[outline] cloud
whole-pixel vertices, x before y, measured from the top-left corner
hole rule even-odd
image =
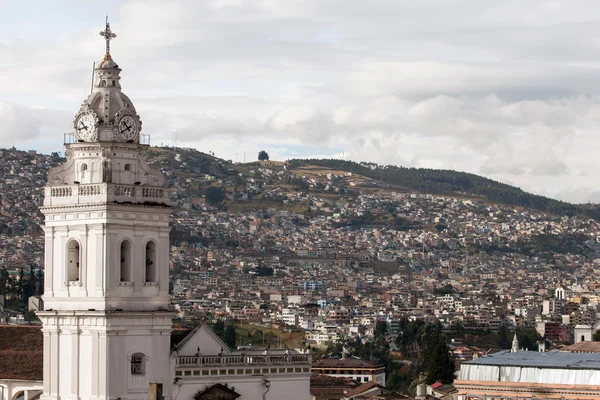
[[[600,26],[588,16],[600,13],[600,3],[591,0],[578,2],[542,1],[489,3],[478,0],[425,0],[414,2],[375,0],[367,5],[357,0],[254,1],[132,0],[115,3],[110,11],[112,27],[118,36],[112,44],[113,56],[122,68],[122,86],[135,104],[154,143],[174,144],[210,150],[227,159],[252,157],[265,148],[273,158],[334,155],[357,160],[401,165],[465,170],[516,184],[527,190],[572,201],[598,199],[593,180],[600,170],[595,161],[600,147],[596,139],[600,118],[600,80],[596,64]],[[103,55],[103,43],[97,32],[103,27],[91,15],[99,11],[92,4],[75,8],[61,2],[39,14],[24,12],[23,5],[11,2],[6,13],[15,16],[0,27],[4,39],[0,44],[0,84],[5,95],[0,107],[1,140],[24,147],[49,148],[53,136],[58,148],[89,88],[91,63]],[[46,18],[49,11],[57,13],[57,18]]]

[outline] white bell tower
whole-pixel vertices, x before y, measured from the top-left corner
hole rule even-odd
[[[66,163],[49,171],[42,212],[45,216],[45,277],[44,311],[37,313],[43,323],[44,347],[44,387],[42,399],[78,400],[83,399],[148,399],[149,384],[162,384],[163,396],[169,398],[171,392],[169,350],[172,312],[168,312],[169,227],[170,201],[163,174],[147,164],[146,159],[148,147],[140,137],[141,121],[131,101],[120,89],[120,69],[110,55],[110,40],[116,37],[107,21],[105,30],[100,33],[106,39],[106,54],[95,66],[92,93],[83,103],[75,118],[73,139],[66,142]]]

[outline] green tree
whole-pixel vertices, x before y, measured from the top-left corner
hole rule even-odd
[[[374,334],[375,339],[377,339],[382,336],[385,337],[385,333],[387,332],[387,325],[385,321],[379,320],[378,320],[375,327]]]
[[[502,324],[499,329],[498,334],[498,340],[497,344],[500,349],[508,349],[510,348],[513,340],[508,337],[509,333],[505,325],[503,324]]]
[[[206,200],[209,205],[214,206],[219,206],[221,203],[225,198],[225,192],[223,188],[219,187],[212,186],[208,188],[207,187],[206,196]]]
[[[8,271],[4,268],[0,268],[0,295],[5,295],[8,293],[9,275]]]
[[[464,326],[460,320],[454,320],[450,326],[450,330],[457,334],[462,334],[466,331],[465,330]]]
[[[600,341],[600,330],[595,330],[597,331],[593,334],[592,339],[594,341]]]
[[[222,339],[224,338],[225,329],[225,325],[223,321],[220,319],[218,319],[215,324],[213,328],[214,333]]]
[[[264,266],[260,265],[262,266],[257,267],[256,270],[257,276],[273,276],[274,272],[274,270],[272,267]]]
[[[233,349],[236,345],[237,337],[235,329],[235,326],[231,323],[225,327],[224,337],[224,341],[227,345],[228,346]]]
[[[258,154],[258,160],[261,161],[267,161],[269,160],[269,156],[267,152],[263,150],[261,150]]]
[[[44,274],[41,268],[38,268],[36,274],[36,278],[35,283],[36,281],[35,295],[40,296],[44,294]]]
[[[429,359],[425,361],[427,362],[426,384],[432,384],[438,381],[445,384],[451,384],[454,380],[455,365],[449,352],[449,348],[446,341],[446,337],[443,333],[442,335],[435,335],[438,336],[429,343],[432,349],[428,350]]]

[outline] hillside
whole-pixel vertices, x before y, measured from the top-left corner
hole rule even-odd
[[[162,170],[167,176],[167,184],[173,188],[174,210],[201,211],[207,202],[207,192],[221,191],[214,206],[233,212],[245,212],[257,209],[276,209],[299,213],[310,212],[311,207],[306,195],[318,196],[325,201],[336,202],[351,200],[361,193],[384,191],[415,192],[444,195],[452,197],[472,197],[485,202],[536,210],[557,215],[582,215],[600,221],[600,206],[591,204],[576,205],[528,193],[515,187],[472,174],[457,171],[399,167],[330,159],[295,159],[285,162],[269,161],[238,164],[192,149],[152,147],[148,154],[148,161]],[[51,156],[15,150],[4,151],[8,162],[1,170],[0,182],[6,204],[20,204],[16,208],[6,207],[0,217],[0,231],[9,229],[6,225],[10,219],[26,214],[30,218],[21,218],[23,224],[11,227],[10,231],[18,232],[32,229],[40,233],[39,224],[42,217],[38,210],[47,169],[63,161],[56,153]],[[379,223],[374,220],[365,223]]]
[[[354,173],[390,185],[398,186],[410,190],[425,193],[447,195],[470,195],[480,197],[496,203],[532,209],[559,215],[566,215],[570,216],[581,215],[600,220],[600,205],[588,204],[581,204],[577,205],[525,192],[519,188],[498,182],[473,174],[449,170],[442,170],[419,168],[407,168],[388,165],[383,166],[373,163],[358,163],[351,161],[332,159],[292,159],[288,163],[290,167],[294,168],[311,165]]]
[[[256,162],[244,164],[235,164],[192,149],[153,148],[149,157],[167,171],[173,171],[172,177],[183,177],[192,178],[197,175],[208,174],[220,182],[206,182],[209,186],[215,184],[231,186],[233,196],[226,201],[230,210],[241,212],[253,209],[274,207],[281,208],[281,198],[273,195],[272,190],[280,192],[280,196],[315,189],[307,187],[306,180],[329,174],[338,175],[353,174],[353,179],[361,183],[361,188],[394,189],[439,195],[475,197],[488,202],[509,206],[513,206],[545,212],[552,214],[572,216],[579,215],[600,220],[600,205],[592,204],[573,204],[525,192],[520,188],[499,182],[474,174],[449,170],[441,170],[421,168],[408,168],[389,165],[382,166],[374,163],[357,162],[335,159],[293,159],[285,163],[276,161]],[[242,202],[236,202],[235,192],[247,186],[261,188],[254,195]],[[198,191],[191,189],[189,195],[202,195],[206,193],[198,186]],[[273,179],[273,175],[277,176],[277,171],[285,171],[285,179]],[[261,167],[268,168],[274,174],[257,173]],[[345,192],[330,193],[333,197],[340,196]],[[292,207],[290,211],[301,211],[302,207]]]

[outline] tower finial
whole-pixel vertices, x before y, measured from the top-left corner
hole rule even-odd
[[[519,344],[517,336],[517,335],[516,331],[512,343],[511,352],[514,353],[519,351]]]
[[[108,59],[110,56],[110,41],[117,36],[116,34],[111,31],[110,25],[108,21],[108,14],[106,17],[106,21],[105,30],[100,32],[100,35],[104,37],[106,42],[106,48],[105,59]]]

